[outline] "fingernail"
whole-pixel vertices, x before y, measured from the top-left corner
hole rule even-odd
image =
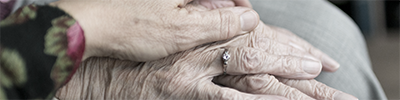
[[[242,31],[251,31],[257,26],[258,22],[258,14],[254,11],[251,10],[247,11],[240,15],[240,22]]]
[[[357,100],[359,99],[349,94],[341,92],[342,93],[335,93],[334,96],[334,100]]]
[[[302,62],[303,70],[308,73],[311,74],[318,74],[321,70],[322,66],[320,62],[309,60],[303,60]]]
[[[323,55],[321,58],[323,66],[327,66],[323,68],[327,69],[329,71],[336,71],[340,66],[340,64],[328,56],[327,55]]]

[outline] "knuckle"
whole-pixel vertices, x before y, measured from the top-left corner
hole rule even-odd
[[[305,52],[305,50],[300,50],[299,48],[293,47],[287,47],[288,55],[294,56],[298,56],[301,57],[302,56],[302,52]]]
[[[270,76],[266,74],[265,75],[259,76],[254,76],[246,77],[245,79],[246,83],[245,81],[245,86],[248,87],[246,91],[248,92],[259,93],[265,93],[267,89],[268,90],[269,90],[275,87],[276,83],[278,83],[278,80],[273,77],[274,76]]]
[[[282,65],[279,67],[283,68],[281,70],[282,73],[301,72],[303,71],[301,67],[301,63],[300,59],[290,56],[286,56],[282,58]]]
[[[261,59],[263,58],[259,56],[262,55],[261,52],[255,50],[249,49],[244,49],[240,55],[241,55],[239,59],[242,61],[238,61],[243,63],[239,64],[242,66],[244,71],[247,72],[251,73],[252,72],[258,69],[258,65],[259,66],[261,65],[263,60]]]
[[[266,50],[266,52],[270,53],[272,49],[269,48],[271,43],[269,42],[273,41],[267,37],[263,36],[264,35],[257,34],[257,32],[254,33],[256,34],[249,34],[248,38],[247,40],[251,41],[249,42],[249,46],[252,47],[258,48]],[[259,33],[261,33],[260,31]]]
[[[295,86],[302,83],[299,83],[302,81],[300,80],[295,80],[282,78],[278,78],[278,79],[280,82],[289,86]]]
[[[221,35],[221,39],[225,39],[235,36],[239,29],[241,29],[240,26],[239,20],[237,19],[239,19],[232,11],[226,10],[218,10],[219,12],[220,24],[219,28],[220,28]]]
[[[329,87],[324,84],[320,83],[316,83],[314,88],[312,92],[311,90],[311,94],[312,96],[317,98],[318,99],[322,99],[326,100],[329,99],[333,99],[334,95],[333,97],[334,94],[340,92],[338,91],[337,91]]]

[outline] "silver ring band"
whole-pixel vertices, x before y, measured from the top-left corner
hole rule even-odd
[[[222,56],[223,64],[223,74],[226,75],[227,69],[228,65],[227,67],[228,63],[229,58],[230,60],[230,56],[228,50],[229,49],[225,49],[225,50]]]

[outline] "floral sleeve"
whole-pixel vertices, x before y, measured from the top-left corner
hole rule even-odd
[[[70,16],[63,11],[57,8],[48,6],[38,6],[33,4],[21,8],[13,14],[0,22],[1,30],[0,37],[0,64],[0,99],[51,99],[58,88],[59,88],[69,81],[73,74],[79,66],[83,55],[85,44],[83,32],[78,23]]]

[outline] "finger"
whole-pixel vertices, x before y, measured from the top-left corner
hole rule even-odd
[[[291,32],[287,30],[281,28],[270,26],[271,30],[273,30],[277,32],[272,32],[270,33],[274,35],[267,35],[270,36],[274,36],[276,40],[289,45],[298,49],[309,53],[320,60],[321,61],[323,66],[323,70],[333,72],[337,70],[340,66],[340,64],[326,54],[321,51],[318,49],[317,49],[306,41],[297,36]],[[287,39],[282,39],[282,38],[286,38]]]
[[[182,8],[177,11],[176,17],[167,20],[172,22],[172,26],[178,30],[172,34],[176,34],[174,42],[177,47],[178,51],[186,50],[186,49],[202,44],[210,42],[228,39],[240,34],[243,34],[252,30],[256,27],[259,21],[258,14],[253,10],[248,8],[237,7],[225,8],[205,11],[193,11],[193,8],[189,9]]]
[[[208,81],[209,83],[204,85],[199,88],[201,90],[197,91],[200,93],[200,97],[206,97],[201,99],[222,100],[289,100],[286,98],[281,96],[273,95],[252,94],[245,93],[238,91],[234,89],[223,87],[218,86]]]
[[[235,37],[239,39],[237,39],[233,42],[228,45],[234,47],[244,46],[248,45],[247,46],[261,49],[266,52],[270,54],[279,55],[287,55],[305,58],[311,59],[309,60],[320,61],[312,55],[307,52],[300,50],[299,50],[295,47],[288,45],[272,39],[265,37],[259,35],[261,34],[257,34],[253,33],[255,34],[248,34],[241,36]]]
[[[280,28],[278,31],[282,31],[282,33],[287,33],[291,41],[289,41],[289,45],[293,46],[294,47],[301,48],[305,49],[305,50],[319,59],[320,59],[324,67],[323,66],[323,70],[333,72],[337,70],[340,66],[340,64],[326,54],[321,51],[318,49],[317,49],[306,41],[300,38],[289,31]]]
[[[228,54],[231,55],[226,68],[227,73],[231,75],[252,74],[257,74],[264,73],[271,74],[287,78],[303,79],[307,79],[314,78],[321,72],[322,67],[320,62],[304,58],[301,58],[293,56],[286,56],[269,54],[261,50],[247,47],[240,47],[238,48],[228,48]]]
[[[252,6],[250,2],[248,1],[250,0],[232,0],[234,1],[236,6],[240,6],[245,7],[252,8]]]
[[[306,94],[310,96],[319,100],[357,100],[357,98],[353,96],[338,90],[332,88],[328,86],[313,79],[311,80],[298,80],[281,78],[277,78],[279,81],[287,85],[297,89]]]
[[[214,9],[228,7],[233,7],[235,6],[235,2],[234,2],[231,0],[196,0],[192,3],[201,5],[209,9]]]
[[[259,74],[257,75],[248,75],[236,76],[226,75],[218,76],[213,79],[213,82],[227,86],[238,90],[244,92],[255,94],[259,94],[278,95],[283,96],[289,99],[304,100],[312,100],[314,99],[310,97],[298,90],[294,88],[292,88],[279,82],[275,77],[265,74]]]

